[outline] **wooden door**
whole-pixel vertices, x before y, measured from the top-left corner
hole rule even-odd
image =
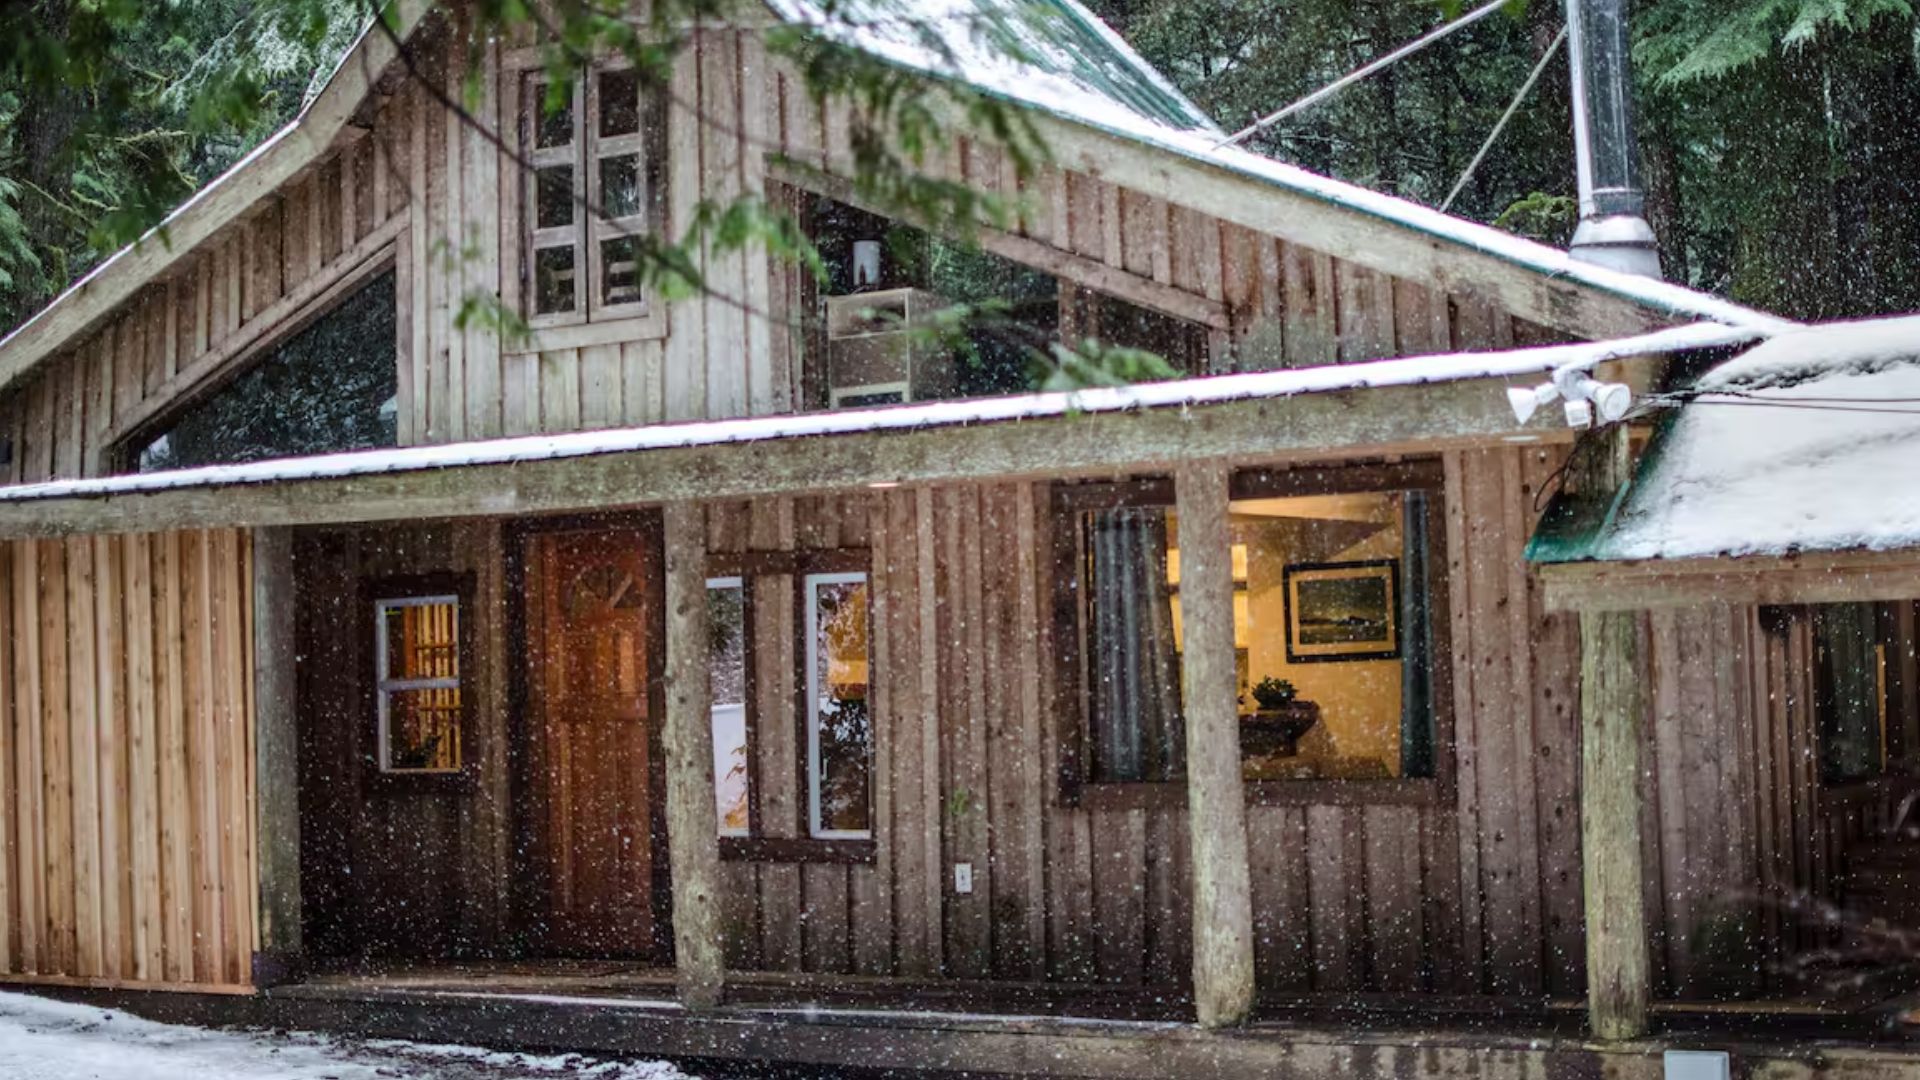
[[[656,810],[652,784],[654,699],[659,660],[655,631],[658,604],[657,537],[651,529],[621,528],[531,534],[526,549],[529,790],[524,810],[531,826],[528,943],[549,955],[646,958],[655,954],[653,889]]]

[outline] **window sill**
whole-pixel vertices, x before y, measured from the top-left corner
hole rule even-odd
[[[576,322],[557,325],[534,325],[525,337],[504,343],[503,353],[510,356],[619,343],[628,341],[660,339],[668,334],[668,322],[663,305],[656,305],[655,310],[648,314],[596,322]]]
[[[876,845],[872,839],[842,840],[825,840],[806,838],[741,837],[719,837],[720,857],[725,861],[783,863],[808,863],[854,865],[874,863],[876,856]]]
[[[1433,778],[1397,779],[1322,779],[1245,781],[1246,803],[1257,806],[1372,805],[1428,806],[1442,803],[1441,781]],[[1079,788],[1078,806],[1097,811],[1185,808],[1188,789],[1183,781],[1124,783],[1088,783]]]

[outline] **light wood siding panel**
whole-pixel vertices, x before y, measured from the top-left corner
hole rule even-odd
[[[0,623],[5,624],[6,732],[0,812],[0,920],[0,981],[236,990],[250,985],[254,942],[255,879],[252,814],[250,577],[247,534],[225,530],[11,543],[0,554]]]

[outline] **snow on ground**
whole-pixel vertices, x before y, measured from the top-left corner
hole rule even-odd
[[[430,1045],[388,1040],[353,1041],[312,1034],[224,1031],[154,1023],[122,1013],[19,994],[0,993],[0,1076],[10,1080],[425,1080],[556,1080],[581,1076],[593,1080],[695,1080],[668,1063],[599,1061],[575,1055],[546,1056],[494,1051],[468,1046]]]

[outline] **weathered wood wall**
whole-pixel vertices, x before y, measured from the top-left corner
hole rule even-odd
[[[1654,612],[1648,619],[1654,693],[1646,795],[1652,812],[1644,837],[1655,984],[1677,998],[1720,998],[1805,989],[1793,966],[1796,953],[1840,945],[1844,937],[1820,921],[1821,904],[1844,904],[1850,851],[1885,837],[1899,799],[1912,786],[1898,778],[1832,785],[1821,779],[1814,681],[1814,642],[1805,609],[1761,609],[1750,605],[1708,604]]]
[[[635,338],[571,345],[563,332],[505,344],[486,319],[460,319],[469,297],[512,295],[520,173],[488,137],[515,126],[498,78],[486,80],[472,113],[489,134],[450,117],[421,84],[403,78],[385,85],[340,145],[286,188],[263,191],[252,214],[221,231],[78,344],[11,389],[0,406],[0,428],[16,449],[3,479],[14,482],[106,473],[126,436],[218,383],[373,270],[391,261],[398,269],[398,436],[403,445],[686,419],[780,413],[806,401],[799,327],[805,300],[797,272],[759,256],[714,253],[706,270],[716,295],[674,303]],[[1532,342],[1557,336],[1480,300],[1378,272],[1080,173],[1052,167],[1021,183],[999,148],[963,137],[929,169],[977,187],[1020,196],[1025,213],[1003,236],[1008,251],[1066,279],[1209,324],[1217,370],[1300,366]],[[768,189],[773,149],[848,175],[847,132],[854,122],[843,105],[822,114],[793,76],[768,60],[754,31],[697,32],[679,61],[667,124],[669,228],[679,236],[698,201]],[[422,75],[455,99],[464,94],[464,65],[446,62],[459,27],[430,29],[416,51]],[[488,42],[482,65],[494,73],[515,50]]]
[[[306,953],[316,959],[379,956],[451,957],[483,953],[497,946],[505,925],[512,858],[507,755],[504,560],[499,522],[479,521],[376,530],[316,530],[299,533],[293,559],[299,587],[297,627],[301,879]],[[464,660],[462,691],[468,713],[462,751],[471,771],[459,776],[392,776],[378,773],[376,724],[371,682],[375,664],[367,582],[446,571],[472,575],[472,596],[460,614],[472,646]]]
[[[17,542],[0,546],[0,802],[0,981],[233,990],[249,985],[256,938],[253,806],[251,569],[249,539],[243,532],[215,531],[76,538],[62,542]]]
[[[714,507],[708,520],[713,551],[863,546],[871,550],[875,576],[877,859],[870,865],[731,862],[731,961],[738,967],[1029,980],[1060,979],[1182,991],[1191,963],[1191,916],[1184,808],[1065,808],[1056,800],[1048,547],[1052,508],[1044,485],[996,484]],[[1556,464],[1546,450],[1499,450],[1450,456],[1447,465],[1458,757],[1430,796],[1370,805],[1344,800],[1251,808],[1259,983],[1271,993],[1341,990],[1573,993],[1582,988],[1573,687],[1578,652],[1569,621],[1544,613],[1520,559],[1533,491]],[[794,820],[793,701],[790,593],[772,588],[756,606],[757,697],[762,815],[776,836]],[[951,863],[974,864],[973,894],[952,891]]]
[[[11,438],[14,454],[7,468],[10,483],[113,472],[113,453],[124,438],[178,403],[213,386],[260,347],[269,346],[294,328],[311,304],[324,304],[391,258],[409,207],[405,157],[413,149],[365,136],[345,143],[289,187],[264,193],[249,217],[230,226],[162,278],[149,284],[99,330],[8,390],[8,403],[0,412],[0,432]],[[411,116],[416,107],[402,103],[397,112]],[[418,90],[403,95],[402,102],[418,100]]]

